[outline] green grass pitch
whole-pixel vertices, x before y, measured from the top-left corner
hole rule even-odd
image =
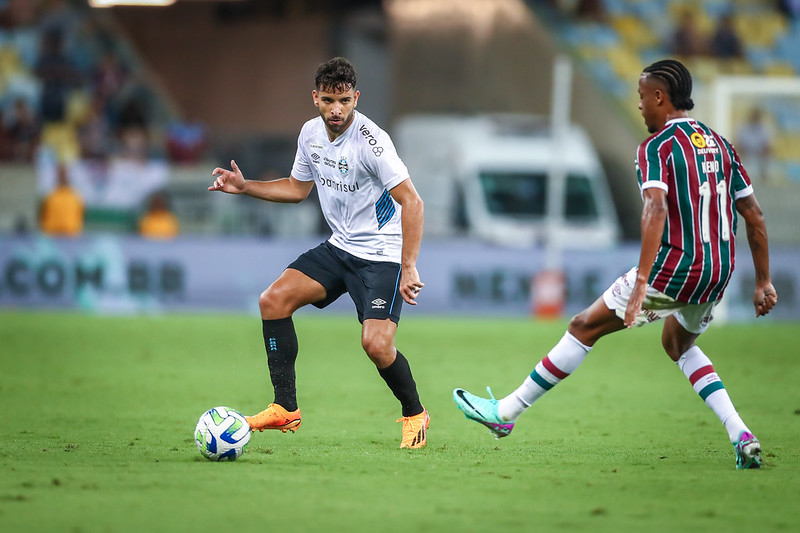
[[[211,463],[200,456],[191,436],[198,417],[211,406],[228,405],[250,415],[272,400],[258,317],[234,315],[170,315],[159,317],[114,317],[6,311],[0,313],[0,528],[5,531],[114,532],[143,531],[475,532],[508,531],[794,531],[800,522],[797,500],[800,489],[800,366],[797,359],[797,324],[759,320],[756,324],[713,326],[699,341],[711,358],[741,415],[763,443],[765,468],[755,471],[735,471],[733,450],[720,423],[661,350],[659,325],[618,333],[600,341],[581,368],[523,415],[510,437],[495,441],[484,428],[463,418],[450,397],[453,387],[461,386],[479,394],[490,384],[498,397],[510,393],[559,339],[567,323],[514,319],[444,318],[407,315],[401,323],[396,344],[411,362],[423,402],[432,415],[427,448],[418,451],[400,450],[399,406],[361,350],[358,323],[353,316],[308,312],[294,318],[300,339],[298,386],[304,424],[296,434],[254,433],[244,457],[233,463]]]

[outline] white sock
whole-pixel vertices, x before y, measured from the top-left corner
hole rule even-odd
[[[737,442],[740,432],[749,430],[738,414],[728,394],[710,360],[698,346],[693,346],[678,359],[677,364],[689,380],[694,390],[705,402],[720,419],[729,435],[730,442]]]
[[[546,357],[539,362],[533,371],[514,392],[499,401],[498,406],[498,414],[503,420],[513,421],[537,400],[549,390],[571,374],[581,364],[591,348],[584,345],[567,331],[562,338]]]

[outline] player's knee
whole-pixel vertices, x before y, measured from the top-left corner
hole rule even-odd
[[[372,336],[368,337],[362,337],[362,347],[371,360],[377,363],[385,360],[394,354],[393,346],[391,342],[379,336]]]
[[[596,339],[594,339],[594,332],[585,312],[582,312],[572,317],[567,330],[570,334],[581,342],[588,345],[592,345]]]
[[[588,314],[586,311],[584,311],[572,317],[569,324],[569,331],[574,335],[577,333],[583,332],[589,329]]]
[[[269,288],[260,294],[259,299],[259,308],[263,317],[265,315],[270,315],[273,310],[273,301],[269,293]]]
[[[282,318],[291,314],[291,312],[287,307],[285,295],[281,295],[282,291],[273,285],[262,292],[259,297],[259,307],[262,317],[267,318]]]
[[[662,336],[662,346],[666,353],[673,361],[677,361],[681,356],[684,353],[689,350],[694,343],[683,343],[671,336]]]
[[[588,346],[592,346],[602,337],[621,328],[621,321],[618,321],[615,316],[604,312],[599,313],[595,307],[590,307],[571,318],[568,328],[568,332],[584,345]]]

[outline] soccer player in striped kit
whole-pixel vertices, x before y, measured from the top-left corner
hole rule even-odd
[[[467,417],[488,427],[497,438],[509,435],[516,420],[534,402],[577,369],[598,339],[610,333],[663,319],[662,346],[685,375],[695,391],[721,420],[735,449],[737,469],[760,468],[762,446],[742,420],[708,357],[694,342],[707,328],[734,269],[735,234],[738,216],[743,217],[756,275],[754,302],[756,318],[768,314],[778,300],[770,278],[766,225],[747,173],[731,143],[688,115],[693,106],[691,73],[678,60],[666,59],[646,67],[639,79],[639,107],[650,135],[636,151],[636,167],[644,205],[641,220],[641,248],[638,266],[621,276],[591,305],[572,319],[564,336],[514,392],[500,400],[479,397],[459,388],[454,390],[454,401]]]
[[[298,354],[298,343],[292,316],[297,309],[309,304],[323,309],[347,291],[356,306],[358,320],[362,323],[361,345],[401,405],[402,438],[400,448],[420,448],[425,446],[430,417],[421,403],[408,361],[396,348],[394,342],[403,302],[413,306],[422,286],[416,266],[423,228],[423,204],[389,136],[367,117],[355,110],[359,95],[356,85],[356,71],[347,59],[339,57],[322,64],[317,70],[312,98],[320,114],[305,123],[300,131],[295,159],[290,177],[269,181],[246,180],[235,162],[231,161],[231,169],[216,168],[213,172],[215,180],[209,190],[250,196],[272,202],[297,203],[305,199],[316,184],[323,215],[332,231],[331,238],[300,255],[259,297],[265,348],[275,399],[266,409],[247,419],[252,430],[270,429],[295,432],[301,423],[295,384],[295,361]]]

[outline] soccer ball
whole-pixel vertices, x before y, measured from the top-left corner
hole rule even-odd
[[[195,442],[202,455],[213,461],[232,461],[241,456],[250,439],[251,434],[249,425],[244,416],[235,410],[223,406],[219,406],[209,410],[200,417],[195,430]]]

